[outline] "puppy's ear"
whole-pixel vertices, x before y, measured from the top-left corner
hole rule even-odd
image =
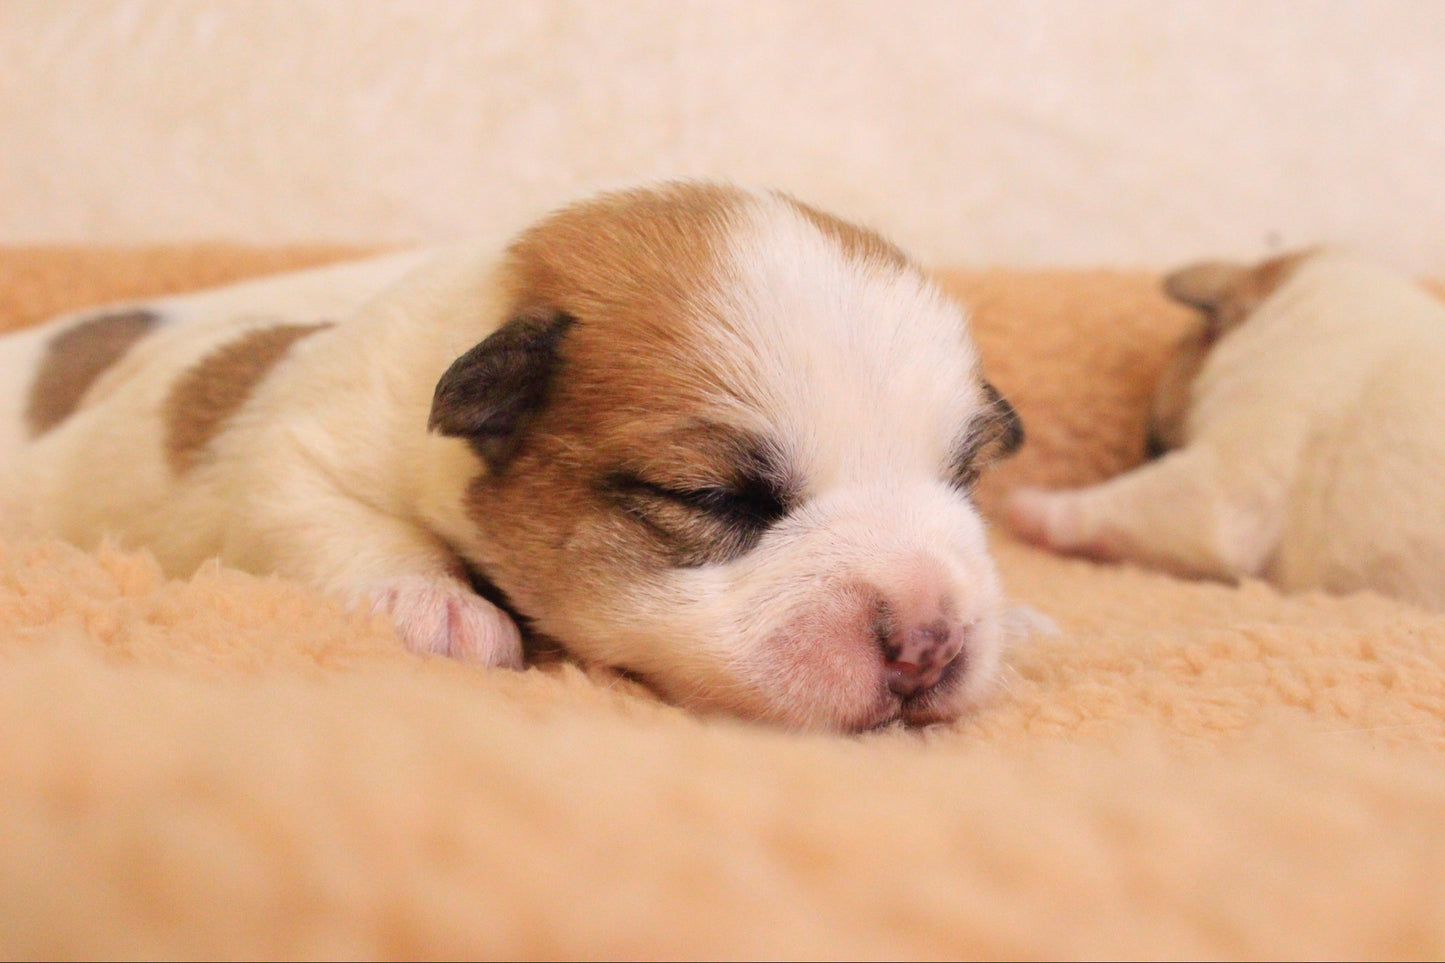
[[[989,403],[971,421],[965,436],[954,452],[951,469],[956,483],[966,488],[971,487],[989,464],[1018,450],[1026,439],[1023,424],[1014,407],[990,383],[985,381],[981,384]]]
[[[466,439],[494,472],[504,467],[516,450],[517,442],[528,422],[544,407],[558,363],[561,340],[575,319],[561,312],[537,316],[527,315],[514,318],[453,362],[436,386],[427,428],[443,435]]]
[[[1252,266],[1216,261],[1198,263],[1173,272],[1164,279],[1164,287],[1167,294],[1176,300],[1205,311],[1210,336],[1217,339],[1243,321],[1271,295],[1291,278],[1299,265],[1317,252],[1314,248],[1275,257]]]
[[[1164,289],[1169,296],[1180,302],[1213,313],[1228,297],[1248,270],[1242,265],[1218,261],[1210,261],[1189,265],[1170,274],[1164,279]]]

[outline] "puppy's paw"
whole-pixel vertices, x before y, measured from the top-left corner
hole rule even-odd
[[[1017,489],[1010,493],[1005,502],[1003,519],[1007,527],[1015,534],[1026,541],[1046,547],[1058,549],[1071,542],[1075,533],[1071,530],[1074,526],[1067,493],[1051,492],[1036,488],[1027,487]]]
[[[520,632],[511,617],[461,583],[447,578],[409,575],[390,579],[371,587],[365,594],[372,612],[384,613],[389,616],[406,647],[413,652],[442,654],[459,660],[494,667],[523,668],[523,653]]]
[[[1006,527],[1023,540],[1059,553],[1080,555],[1101,560],[1119,560],[1119,550],[1102,533],[1086,532],[1085,512],[1080,495],[1072,491],[1050,491],[1027,487],[1014,490],[1005,501],[1003,519]]]

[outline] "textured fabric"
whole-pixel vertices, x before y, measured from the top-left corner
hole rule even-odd
[[[55,542],[0,542],[0,955],[26,957],[1039,958],[1440,958],[1445,942],[1445,618],[1375,596],[1282,595],[1259,582],[1229,587],[1050,556],[994,534],[1002,575],[1012,594],[1054,618],[1060,630],[1017,645],[992,703],[954,727],[848,737],[803,735],[684,714],[627,682],[567,666],[494,673],[403,653],[383,624],[349,615],[307,588],[210,566],[189,580],[166,580],[146,554],[112,549],[87,554]],[[944,280],[971,303],[988,374],[1022,411],[1030,441],[985,487],[985,506],[1009,483],[1096,481],[1138,461],[1146,393],[1183,318],[1142,271],[949,271]],[[336,251],[188,248],[134,250],[0,250],[0,327],[12,327],[79,303],[187,287],[336,255]]]

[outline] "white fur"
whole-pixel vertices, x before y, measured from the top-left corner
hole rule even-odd
[[[492,550],[468,518],[464,497],[469,482],[486,469],[467,443],[425,431],[433,390],[446,367],[504,320],[491,248],[467,247],[398,256],[153,303],[165,326],[142,341],[91,390],[79,412],[33,443],[22,440],[19,393],[5,397],[4,456],[12,500],[23,504],[29,526],[90,546],[107,536],[151,548],[168,570],[183,574],[211,556],[246,569],[299,578],[391,616],[409,647],[496,665],[520,665],[520,638],[509,617],[464,587],[459,556],[481,565]],[[872,622],[879,597],[907,630],[946,618],[956,629],[946,646],[965,651],[967,676],[929,718],[948,719],[978,700],[994,677],[1005,634],[1005,609],[978,513],[944,478],[950,447],[973,416],[987,405],[962,313],[916,271],[852,260],[787,202],[756,193],[724,239],[724,266],[695,296],[697,308],[720,320],[712,334],[726,390],[712,404],[730,422],[783,440],[791,467],[804,484],[804,504],[766,532],[753,550],[728,563],[673,569],[563,610],[529,612],[541,629],[586,659],[633,668],[681,703],[805,726],[857,729],[899,717]],[[207,460],[177,477],[165,464],[158,410],[177,374],[249,326],[325,319],[342,323],[298,341],[211,445]],[[75,317],[0,343],[6,385],[27,384],[44,340]]]
[[[1067,492],[1019,491],[1012,498],[1008,518],[1019,532],[1055,549],[1152,564],[1178,573],[1227,579],[1262,575],[1287,588],[1375,589],[1435,608],[1445,606],[1445,306],[1405,278],[1345,252],[1327,251],[1312,256],[1244,322],[1213,347],[1193,384],[1182,449],[1099,486]]]

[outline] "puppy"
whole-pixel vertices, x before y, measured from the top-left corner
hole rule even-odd
[[[1260,575],[1289,590],[1320,588],[1341,592],[1370,588],[1431,608],[1445,608],[1445,345],[1445,305],[1409,280],[1343,251],[1319,250],[1283,256],[1252,267],[1206,262],[1168,276],[1166,292],[1202,313],[1180,345],[1159,386],[1152,413],[1151,444],[1163,457],[1101,485],[1067,492],[1017,491],[1008,502],[1006,517],[1017,533],[1058,551],[1154,565],[1184,575],[1229,579]]]
[[[609,193],[562,209],[523,232],[502,253],[478,246],[404,254],[64,318],[0,342],[1,443],[11,508],[27,528],[93,546],[106,536],[149,549],[178,576],[213,556],[239,568],[303,580],[391,618],[408,648],[509,668],[523,664],[523,639],[636,675],[677,704],[802,728],[844,730],[950,721],[983,696],[995,674],[1009,619],[969,489],[987,463],[1019,446],[1023,434],[1013,408],[982,378],[963,312],[897,249],[874,234],[778,194],[700,182]]]

